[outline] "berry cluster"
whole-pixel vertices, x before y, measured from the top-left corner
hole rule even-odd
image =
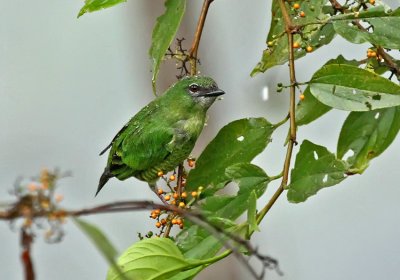
[[[63,235],[63,231],[61,225],[66,222],[66,218],[65,211],[61,210],[58,205],[65,198],[60,194],[55,194],[56,184],[57,180],[64,176],[57,171],[51,172],[46,169],[43,169],[39,177],[34,179],[25,185],[18,181],[15,185],[13,193],[18,199],[8,211],[9,211],[11,217],[23,217],[23,221],[21,225],[22,230],[30,235],[34,235],[34,226],[39,229],[44,231],[44,237],[47,242],[56,242],[60,241]]]
[[[165,183],[169,191],[165,191],[163,188],[159,187],[156,191],[161,200],[168,205],[170,205],[184,209],[189,209],[194,202],[198,199],[204,187],[199,187],[197,191],[193,191],[189,193],[185,191],[186,179],[186,171],[182,168],[182,174],[179,174],[175,171],[167,177],[161,170],[157,174]],[[161,229],[160,233],[157,236],[163,235],[168,236],[170,230],[173,226],[177,226],[182,230],[184,226],[184,220],[178,213],[165,210],[155,209],[150,214],[150,218],[156,220],[155,226]],[[187,160],[187,166],[192,169],[195,165],[195,160],[191,158]]]

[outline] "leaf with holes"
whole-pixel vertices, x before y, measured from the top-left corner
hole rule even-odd
[[[305,56],[307,52],[304,50],[308,46],[312,46],[314,50],[315,50],[331,42],[335,35],[335,32],[331,24],[327,24],[323,25],[319,24],[311,24],[317,20],[322,21],[327,20],[329,16],[323,11],[325,0],[315,0],[310,3],[307,1],[302,2],[299,11],[305,12],[306,17],[298,17],[294,19],[293,24],[304,25],[306,26],[302,29],[303,38],[299,35],[294,35],[294,42],[299,43],[302,48],[296,49],[294,54],[296,59]],[[252,76],[265,71],[274,66],[283,64],[287,62],[289,57],[288,44],[288,40],[285,31],[285,25],[279,4],[279,0],[273,0],[271,9],[272,15],[271,24],[267,39],[267,49],[263,51],[261,60],[252,71],[250,76]],[[305,42],[304,37],[309,40]]]
[[[392,143],[400,128],[400,106],[367,112],[351,112],[343,125],[339,138],[337,150],[338,159],[339,158],[343,159],[348,153],[349,157],[346,160],[354,171],[357,173],[361,173],[368,167],[369,161],[378,156]]]
[[[310,89],[308,85],[303,94],[305,98],[297,104],[295,113],[296,119],[296,124],[299,126],[307,124],[312,122],[331,110],[332,108],[322,103],[311,94]],[[325,65],[334,64],[344,64],[357,66],[360,64],[355,60],[347,60],[340,54],[336,59],[332,59],[328,61]]]
[[[324,66],[316,72],[309,83],[311,93],[321,102],[328,106],[342,110],[353,111],[368,111],[376,109],[391,107],[400,105],[400,86],[383,77],[369,71],[351,65],[337,64],[331,64]]]
[[[270,179],[264,171],[260,167],[247,163],[240,163],[226,168],[226,176],[237,183],[239,187],[239,191],[234,195],[211,195],[198,202],[197,206],[212,224],[231,232],[240,233],[244,235],[248,233],[248,225],[241,227],[234,224],[234,221],[246,211],[249,211],[251,216],[250,223],[255,216],[255,199],[259,198],[265,191]],[[185,229],[179,233],[177,239],[178,245],[187,257],[196,258],[202,258],[210,257],[217,253],[222,246],[223,242],[210,234],[210,232],[196,225],[185,225]],[[256,226],[252,223],[252,231]]]
[[[149,54],[153,61],[152,73],[153,71],[152,79],[153,91],[156,92],[156,81],[158,76],[160,65],[166,53],[178,30],[184,14],[186,6],[186,0],[167,0],[165,3],[166,10],[165,10],[164,14],[157,18],[157,21],[152,34],[152,44],[150,49]]]
[[[381,6],[372,7],[365,11],[335,16],[330,19],[336,32],[350,42],[358,44],[368,42],[387,48],[394,49],[400,49],[400,34],[399,30],[400,22],[400,8],[394,11],[385,11],[385,7]],[[352,23],[356,21],[360,25],[358,26]]]
[[[287,199],[291,202],[296,203],[303,202],[311,196],[316,194],[320,189],[334,185],[339,183],[346,178],[345,173],[347,169],[347,166],[345,162],[336,158],[334,154],[329,152],[325,147],[314,144],[306,139],[301,145],[295,161],[295,165],[291,172],[291,177],[290,184],[288,187]]]
[[[85,0],[85,4],[81,9],[78,14],[78,18],[85,14],[85,13],[97,11],[99,10],[108,8],[127,1],[128,0]]]
[[[275,128],[273,125],[263,118],[249,118],[234,121],[222,128],[214,139],[209,143],[196,162],[196,168],[190,171],[188,177],[186,186],[188,191],[196,190],[200,185],[205,188],[204,193],[208,195],[213,193],[224,186],[229,179],[225,172],[226,167],[239,163],[248,163],[257,155],[262,152],[270,141],[270,138]]]
[[[207,265],[219,260],[218,257],[213,259],[201,260],[186,258],[171,239],[167,238],[149,238],[137,242],[127,249],[118,259],[118,266],[121,272],[121,273],[111,267],[107,276],[107,280],[133,279],[138,280],[154,280],[169,279],[183,271],[187,271],[191,269]],[[191,278],[183,278],[187,280]]]

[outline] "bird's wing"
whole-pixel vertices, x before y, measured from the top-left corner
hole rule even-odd
[[[132,134],[132,129],[135,130],[139,129],[139,124],[141,123],[151,116],[158,107],[156,103],[152,102],[140,110],[137,114],[126,123],[114,137],[109,145],[100,152],[100,156],[104,154],[107,150],[115,145],[119,145],[121,141],[120,140],[124,139],[125,135],[121,135],[127,132]],[[130,132],[128,128],[132,128]]]
[[[158,126],[151,129],[148,125],[145,130],[139,129],[126,135],[121,143],[120,150],[116,153],[120,152],[120,156],[124,164],[125,164],[135,170],[145,170],[150,167],[160,164],[171,152],[170,146],[174,138],[174,130],[168,127]]]

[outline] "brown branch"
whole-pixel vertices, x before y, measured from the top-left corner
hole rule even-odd
[[[290,83],[290,103],[289,108],[290,130],[290,136],[288,144],[283,170],[283,175],[282,180],[280,185],[272,197],[269,201],[259,213],[257,216],[257,223],[259,224],[265,216],[275,203],[284,190],[287,186],[289,177],[290,166],[292,155],[294,145],[297,144],[296,139],[296,133],[295,110],[295,94],[297,83],[295,75],[294,53],[293,44],[293,36],[297,31],[297,27],[293,25],[287,11],[284,0],[279,0],[280,7],[285,23],[285,28],[288,38],[289,61]]]
[[[33,265],[31,255],[31,245],[33,241],[33,236],[29,233],[28,233],[24,227],[22,228],[21,229],[21,241],[20,241],[22,249],[21,259],[23,264],[25,275],[25,279],[28,280],[34,280],[35,278]]]
[[[193,76],[196,75],[197,71],[197,62],[198,58],[197,55],[200,41],[208,10],[213,0],[204,0],[200,16],[198,22],[197,27],[192,44],[189,54],[191,67],[190,73],[192,77]]]

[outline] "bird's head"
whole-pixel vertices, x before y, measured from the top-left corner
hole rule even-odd
[[[225,93],[225,92],[218,88],[216,82],[212,79],[208,77],[200,76],[188,76],[183,78],[179,81],[172,87],[175,89],[179,89],[179,92],[185,92],[189,96],[190,96],[193,101],[201,106],[205,109],[208,109],[213,103],[217,97]]]

